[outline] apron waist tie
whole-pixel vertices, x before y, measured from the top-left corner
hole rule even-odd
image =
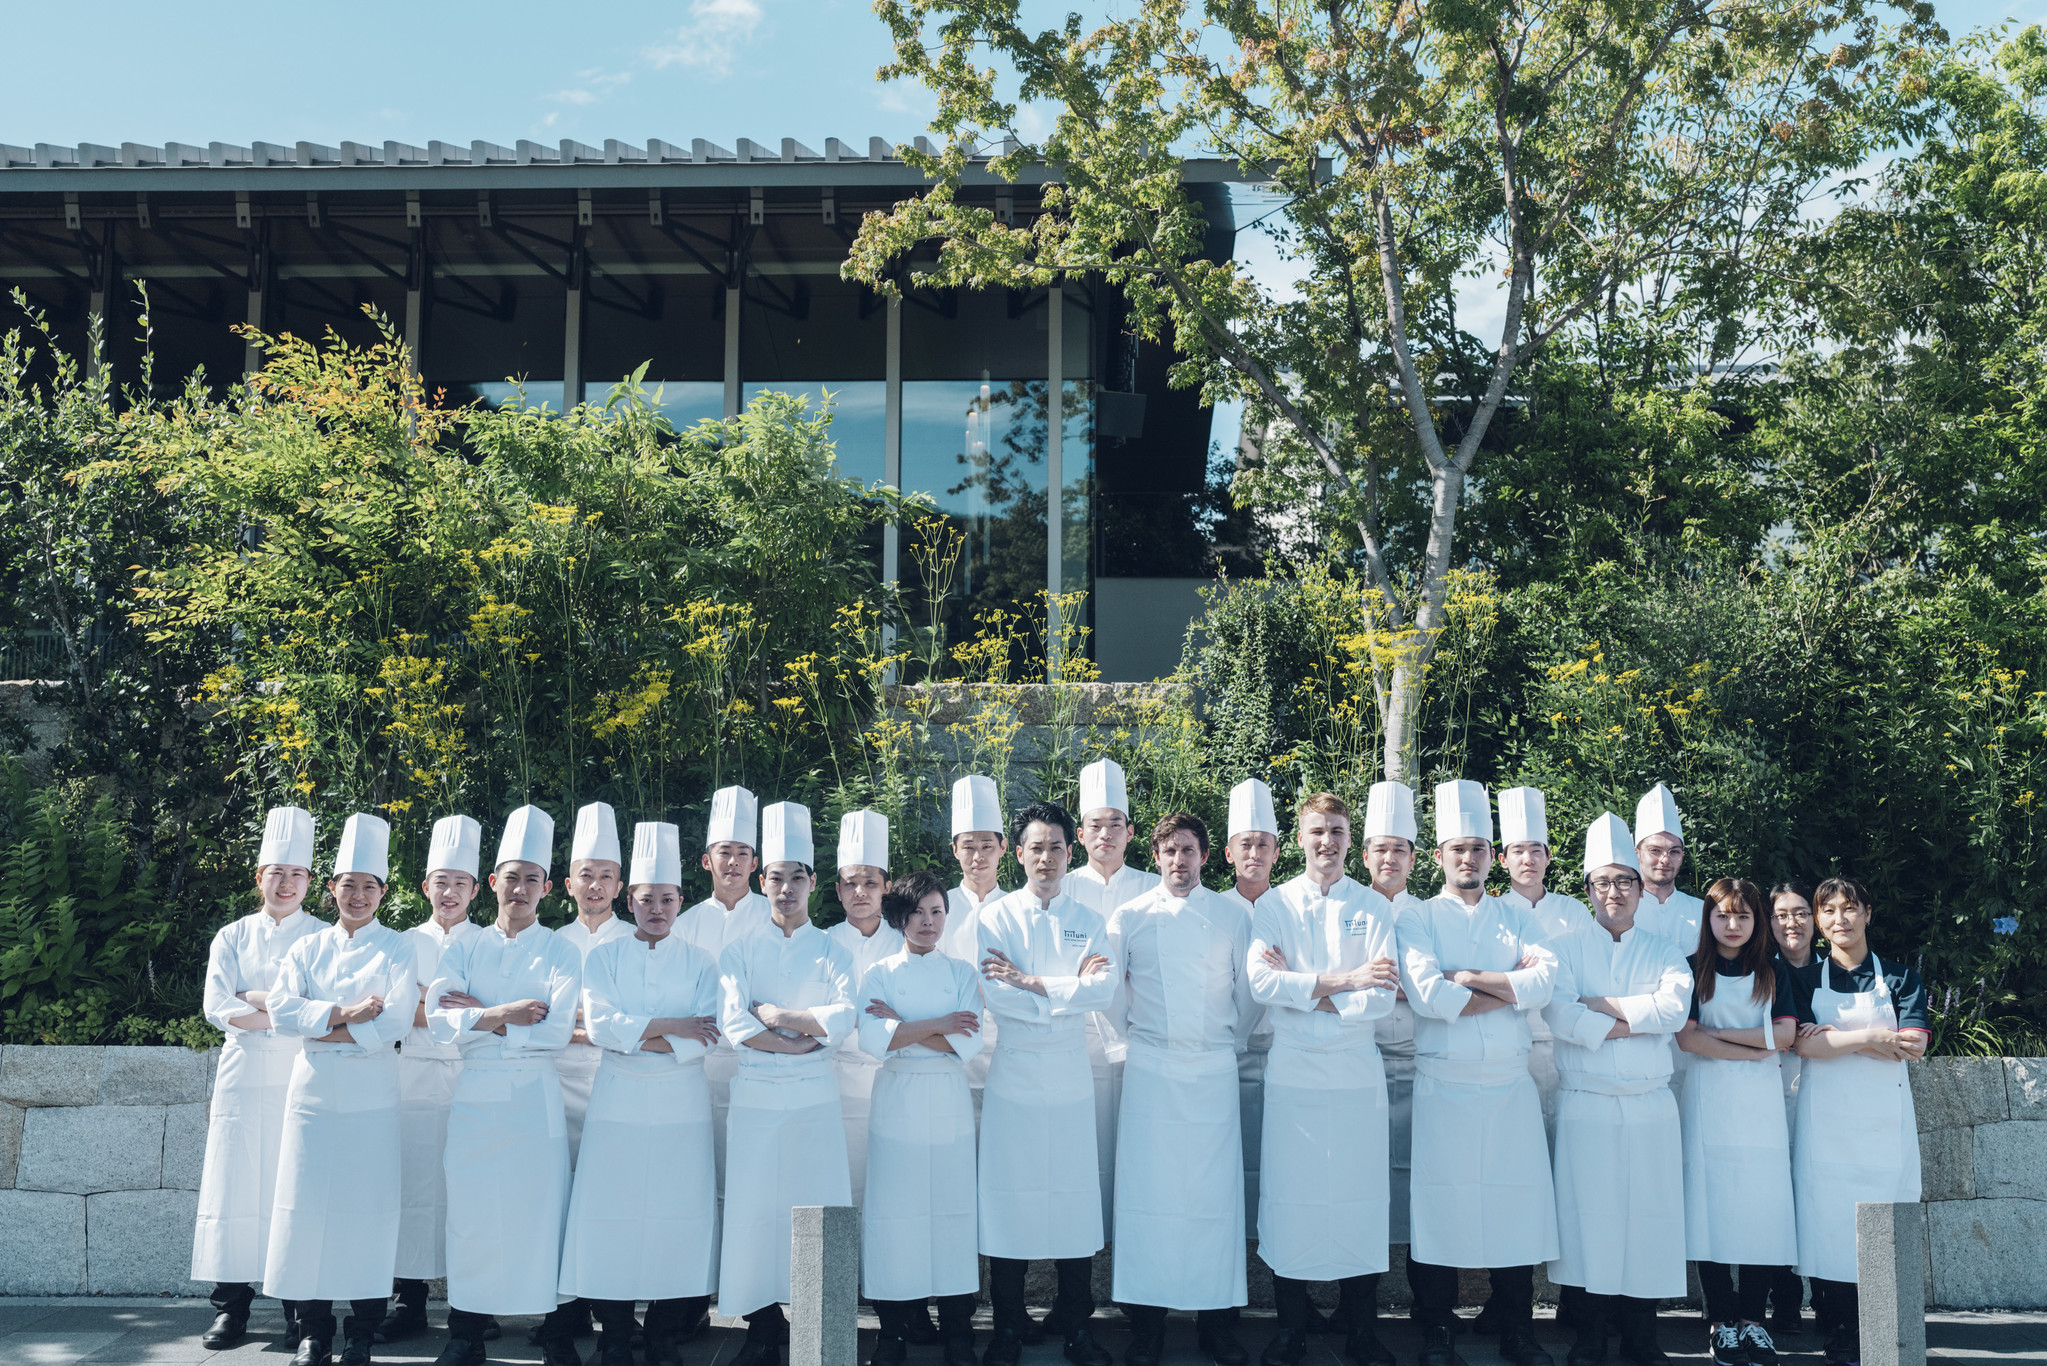
[[[1668,1077],[1648,1079],[1625,1079],[1566,1071],[1560,1075],[1560,1089],[1618,1097],[1650,1094],[1669,1087]]]
[[[1233,1049],[1201,1050],[1179,1050],[1164,1048],[1133,1039],[1128,1044],[1128,1061],[1154,1073],[1176,1080],[1187,1080],[1225,1075],[1235,1077],[1238,1070],[1237,1055]]]
[[[1415,1072],[1434,1081],[1449,1084],[1487,1087],[1508,1084],[1530,1075],[1526,1055],[1509,1060],[1453,1060],[1418,1054],[1414,1060]]]

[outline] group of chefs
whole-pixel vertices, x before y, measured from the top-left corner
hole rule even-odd
[[[1134,834],[1122,769],[1100,759],[1083,770],[1079,816],[1035,802],[1004,817],[994,782],[972,775],[951,793],[957,879],[891,866],[887,820],[862,810],[843,817],[834,864],[843,921],[814,927],[809,910],[818,878],[809,811],[738,788],[714,794],[700,861],[712,893],[683,907],[683,844],[676,826],[642,822],[628,854],[609,806],[577,811],[564,885],[578,916],[558,930],[537,923],[557,871],[554,821],[533,806],[513,811],[484,870],[484,831],[466,815],[435,824],[422,888],[432,917],[400,933],[379,922],[387,887],[389,826],[358,813],[318,858],[312,816],[273,809],[260,847],[257,909],[216,936],[206,982],[206,1015],[223,1029],[191,1275],[216,1284],[210,1348],[244,1334],[258,1287],[283,1302],[295,1366],[368,1366],[377,1345],[426,1332],[427,1280],[446,1278],[446,1366],[480,1366],[502,1315],[544,1315],[531,1334],[548,1366],[575,1366],[594,1319],[601,1366],[675,1366],[712,1302],[745,1320],[737,1366],[777,1366],[787,1340],[792,1209],[856,1203],[862,1209],[861,1284],[879,1322],[873,1366],[897,1366],[913,1345],[941,1347],[945,1366],[977,1366],[973,1313],[987,1258],[993,1323],[978,1366],[1017,1366],[1025,1345],[1053,1338],[1075,1366],[1113,1366],[1094,1330],[1093,1255],[1113,1241],[1113,1296],[1129,1324],[1125,1366],[1159,1366],[1168,1311],[1193,1311],[1200,1349],[1219,1366],[1246,1366],[1247,1233],[1272,1276],[1277,1327],[1262,1366],[1298,1366],[1313,1333],[1336,1333],[1359,1366],[1394,1366],[1376,1331],[1379,1279],[1404,1241],[1423,1366],[1461,1366],[1459,1332],[1492,1332],[1514,1366],[1554,1366],[1533,1330],[1534,1267],[1545,1262],[1573,1338],[1567,1366],[1663,1366],[1656,1309],[1687,1292],[1686,1260],[1697,1261],[1717,1366],[1772,1366],[1810,1280],[1828,1363],[1858,1362],[1854,1205],[1918,1198],[1919,1154],[1905,1061],[1924,1052],[1925,994],[1914,974],[1869,950],[1870,897],[1852,878],[1760,888],[1722,879],[1702,899],[1676,890],[1686,851],[1673,794],[1659,783],[1632,825],[1606,812],[1583,834],[1582,900],[1549,887],[1552,857],[1543,793],[1444,783],[1433,794],[1440,893],[1409,893],[1421,839],[1409,788],[1372,787],[1362,819],[1329,792],[1299,804],[1291,834],[1305,870],[1278,886],[1281,830],[1270,789],[1256,779],[1234,789],[1218,852],[1199,818],[1171,814],[1148,832],[1155,873],[1125,861]],[[1461,1271],[1485,1270],[1491,1296],[1476,1322],[1457,1315]],[[1025,1307],[1027,1265],[1049,1261],[1057,1280],[1050,1314]],[[317,866],[325,873],[334,922],[304,910]],[[1212,853],[1234,874],[1230,890],[1203,885]],[[1336,1286],[1334,1315],[1310,1299],[1314,1283]],[[471,918],[477,894],[496,900],[491,923]],[[1023,885],[998,885],[1006,852]]]

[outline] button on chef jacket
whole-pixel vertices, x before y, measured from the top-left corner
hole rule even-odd
[[[835,1051],[855,1032],[857,1025],[851,957],[823,931],[806,923],[787,936],[771,925],[772,935],[749,935],[728,944],[719,964],[722,984],[720,1029],[737,1049],[741,1074],[831,1075],[835,1066]],[[741,1046],[746,1040],[768,1031],[751,1009],[754,1001],[809,1012],[826,1031],[821,1048],[802,1054],[773,1053]]]
[[[434,1039],[457,1044],[465,1061],[544,1059],[549,1061],[569,1043],[581,990],[581,955],[557,934],[536,922],[511,939],[496,923],[451,943],[443,953],[436,975],[427,990],[430,1026]],[[506,1024],[502,1035],[473,1028],[485,1012],[480,1008],[437,1006],[442,996],[458,991],[495,1006],[523,999],[544,1000],[550,1008],[546,1019],[535,1025]]]

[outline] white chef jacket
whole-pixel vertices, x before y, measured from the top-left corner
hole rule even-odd
[[[1507,1062],[1522,1067],[1531,1043],[1529,1016],[1549,1003],[1555,972],[1555,955],[1545,945],[1547,930],[1531,912],[1487,894],[1473,907],[1451,892],[1425,900],[1410,899],[1398,912],[1396,927],[1402,984],[1414,1012],[1415,1045],[1418,1058],[1455,1062]],[[1460,1014],[1474,992],[1445,978],[1445,970],[1504,972],[1517,997],[1513,1006],[1470,1016]],[[1539,960],[1527,970],[1515,967],[1525,955]]]
[[[1672,1068],[1672,1038],[1688,1018],[1694,977],[1684,955],[1668,940],[1635,924],[1617,941],[1593,918],[1577,930],[1550,942],[1558,963],[1552,998],[1544,1012],[1555,1036],[1555,1059],[1566,1089],[1582,1089],[1607,1094],[1637,1094],[1645,1084],[1667,1084]],[[1614,1020],[1579,1003],[1582,996],[1612,996],[1633,1032],[1624,1038],[1607,1039]]]
[[[1009,894],[997,885],[986,897],[978,898],[963,883],[948,891],[948,912],[946,928],[939,945],[940,952],[969,963],[978,970],[978,926],[981,910]]]
[[[465,918],[445,932],[433,919],[404,931],[404,936],[413,951],[415,977],[424,1002],[431,1009],[433,1002],[423,994],[436,975],[440,961],[450,944],[482,931],[482,927]],[[435,1041],[430,1025],[412,1027],[403,1039],[403,1053],[406,1057],[457,1060],[462,1056],[456,1043]]]
[[[770,935],[747,935],[728,944],[720,961],[721,993],[720,1029],[739,1054],[741,1074],[763,1075],[829,1073],[834,1066],[834,1053],[857,1026],[851,959],[844,948],[815,926],[804,924],[786,937],[777,926]],[[803,1054],[773,1053],[743,1046],[746,1040],[768,1031],[751,1009],[755,1001],[811,1013],[825,1031],[822,1047]]]
[[[981,1010],[979,971],[940,950],[918,955],[900,946],[896,952],[873,965],[861,981],[861,1008],[856,1033],[858,1047],[867,1056],[885,1061],[893,1056],[933,1059],[955,1057],[963,1064],[981,1052],[985,1042],[980,1033],[945,1035],[953,1051],[950,1055],[920,1042],[892,1051],[889,1046],[900,1021],[866,1014],[865,1001],[873,998],[889,1003],[904,1020],[934,1018],[941,1015]]]
[[[725,947],[737,939],[774,932],[770,903],[765,896],[757,892],[749,892],[729,911],[713,896],[690,907],[678,920],[673,933],[703,950],[715,961],[721,961]]]
[[[557,934],[536,922],[510,938],[496,923],[451,943],[443,953],[434,979],[427,988],[429,1023],[435,1040],[457,1044],[465,1061],[551,1059],[570,1042],[581,988],[581,956]],[[491,1006],[527,999],[543,1000],[550,1006],[547,1018],[535,1025],[506,1024],[503,1035],[474,1029],[483,1012],[480,1008],[438,1007],[440,997],[452,992],[466,993]]]
[[[906,940],[901,932],[882,922],[873,934],[864,936],[849,922],[842,921],[826,930],[826,935],[847,952],[850,964],[850,976],[856,992],[866,973],[883,960],[904,949]],[[863,1011],[867,1002],[865,996],[857,1001]]]
[[[608,1052],[603,1065],[643,1074],[700,1061],[707,1047],[695,1037],[664,1035],[673,1053],[645,1052],[643,1034],[652,1019],[664,1017],[719,1017],[721,994],[718,967],[703,951],[672,933],[649,945],[629,935],[610,937],[586,958],[584,992],[587,1031],[595,1044]]]
[[[1218,894],[1199,886],[1185,899],[1175,898],[1161,885],[1114,910],[1106,924],[1112,959],[1120,965],[1115,994],[1105,1015],[1115,1029],[1130,1040],[1162,1050],[1239,1052],[1248,1044],[1251,1028],[1263,1012],[1251,994],[1247,963],[1251,922]]]
[[[1397,959],[1396,905],[1371,888],[1341,875],[1325,895],[1305,872],[1262,898],[1255,913],[1247,961],[1254,997],[1270,1006],[1275,1042],[1316,1050],[1372,1044],[1375,1031],[1373,1021],[1392,1012],[1394,990],[1377,987],[1330,996],[1336,1013],[1319,1010],[1313,993],[1317,976],[1348,970],[1379,959]],[[1288,962],[1285,972],[1266,965],[1262,954],[1267,947],[1277,948]]]
[[[1035,893],[1025,887],[981,909],[977,962],[991,950],[1000,950],[1020,972],[1041,978],[1046,995],[983,977],[983,994],[990,1010],[1001,1018],[1000,1037],[1025,1047],[1063,1037],[1084,1039],[1087,1013],[1107,1008],[1114,996],[1119,971],[1102,917],[1063,891],[1047,906],[1041,906]],[[1110,964],[1083,977],[1075,975],[1082,960],[1091,955],[1102,955]]]
[[[1675,891],[1667,901],[1659,901],[1645,889],[1637,907],[1635,925],[1656,934],[1672,943],[1687,957],[1697,950],[1704,904],[1703,899],[1681,891]]]
[[[586,967],[592,953],[598,946],[618,939],[631,937],[635,932],[636,926],[615,913],[594,932],[586,928],[579,917],[555,931],[556,935],[578,951],[581,960]]]
[[[237,998],[237,992],[270,990],[286,952],[300,940],[329,927],[301,908],[279,921],[260,909],[227,924],[215,934],[209,948],[208,965],[204,986],[203,1011],[206,1019],[232,1037],[250,1032],[232,1028],[228,1022],[237,1017],[257,1013],[257,1007]]]
[[[415,1005],[419,999],[412,949],[407,937],[373,919],[350,936],[340,925],[332,925],[295,943],[280,967],[272,992],[270,1009],[277,1033],[302,1037],[307,1054],[330,1052],[359,1055],[388,1050],[410,1031]],[[329,1022],[333,1008],[353,1003],[368,993],[383,996],[386,1009],[375,1019],[348,1025],[353,1041],[319,1042],[334,1027]]]
[[[1092,910],[1106,922],[1108,915],[1118,907],[1160,885],[1161,875],[1136,869],[1126,862],[1106,882],[1089,864],[1070,870],[1064,877],[1061,890]]]
[[[1497,896],[1497,900],[1510,907],[1533,915],[1545,941],[1549,941],[1576,930],[1593,918],[1585,903],[1575,898],[1547,890],[1539,901],[1532,902],[1511,888]]]

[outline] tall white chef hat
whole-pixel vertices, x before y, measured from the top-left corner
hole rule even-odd
[[[1246,832],[1263,832],[1278,836],[1278,831],[1272,791],[1262,780],[1251,778],[1236,785],[1230,792],[1227,838]]]
[[[571,850],[570,863],[586,859],[623,863],[615,811],[608,803],[596,802],[581,807],[577,812]]]
[[[1083,768],[1080,778],[1079,814],[1083,817],[1101,809],[1114,809],[1130,816],[1124,770],[1115,760],[1104,757]]]
[[[1498,796],[1500,842],[1503,846],[1532,841],[1547,846],[1549,841],[1546,819],[1546,803],[1542,790],[1531,787],[1517,787],[1502,791]]]
[[[1639,873],[1640,868],[1627,825],[1615,813],[1605,812],[1591,824],[1586,834],[1583,870],[1588,877],[1595,869],[1612,865],[1622,866]]]
[[[1436,840],[1439,847],[1452,840],[1475,837],[1491,842],[1494,835],[1490,800],[1483,785],[1473,780],[1460,779],[1438,785],[1434,791]]]
[[[764,867],[783,862],[794,862],[813,867],[815,862],[811,815],[807,807],[797,803],[781,802],[765,808],[761,813],[761,862]]]
[[[388,881],[388,855],[390,828],[387,820],[371,814],[357,813],[348,817],[344,825],[337,850],[332,876],[337,878],[346,873],[366,873],[382,881]]]
[[[628,879],[628,885],[680,885],[682,876],[679,829],[676,825],[664,822],[640,822],[635,825],[633,850]]]
[[[735,842],[758,848],[759,808],[756,796],[744,787],[733,786],[719,789],[714,793],[705,841],[707,847],[722,842]]]
[[[442,870],[467,874],[473,878],[477,877],[480,865],[481,826],[479,822],[467,815],[452,815],[438,819],[433,827],[425,871],[428,875]]]
[[[544,810],[529,804],[516,809],[508,818],[499,843],[493,868],[512,861],[522,861],[537,864],[545,873],[550,873],[554,822]]]
[[[1635,813],[1633,840],[1638,844],[1650,834],[1665,833],[1682,840],[1683,834],[1681,819],[1673,793],[1660,781],[1638,801]]]
[[[313,817],[308,810],[292,806],[272,808],[267,812],[265,830],[257,857],[257,866],[280,865],[313,869],[315,857],[315,834]]]
[[[956,781],[952,789],[952,807],[951,832],[953,836],[975,832],[990,831],[1000,834],[1004,828],[998,790],[992,778],[980,775],[970,775]]]
[[[842,872],[856,866],[872,867],[886,873],[888,866],[888,819],[881,813],[869,809],[846,813],[841,820],[836,858],[837,867]]]
[[[1373,785],[1368,794],[1366,817],[1359,838],[1361,843],[1375,837],[1399,837],[1414,843],[1419,838],[1414,811],[1414,794],[1410,787],[1395,781],[1381,781]]]

